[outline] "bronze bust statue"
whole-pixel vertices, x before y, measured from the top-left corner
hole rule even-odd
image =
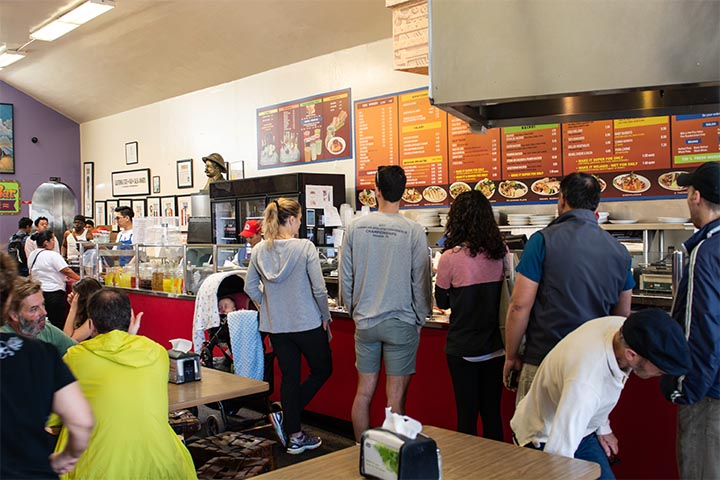
[[[201,159],[205,162],[205,173],[208,178],[208,180],[205,186],[201,191],[209,191],[210,184],[217,181],[225,180],[223,173],[226,173],[227,171],[223,157],[217,153],[213,153]]]

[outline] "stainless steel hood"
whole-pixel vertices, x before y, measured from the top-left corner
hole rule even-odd
[[[475,130],[491,127],[653,116],[686,113],[711,113],[720,111],[720,0],[429,0],[430,22],[430,100],[437,106],[471,123]]]

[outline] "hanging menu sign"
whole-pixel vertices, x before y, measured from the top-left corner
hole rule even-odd
[[[364,188],[374,189],[374,178],[377,168],[382,165],[395,165],[399,164],[397,128],[398,122],[397,97],[393,96],[355,102],[356,132],[356,186]]]
[[[407,188],[403,199],[407,204],[437,204],[446,203],[448,178],[447,161],[447,113],[429,104],[427,88],[420,90],[399,95],[399,143],[400,163],[407,176]]]
[[[258,169],[313,162],[346,159],[352,157],[352,131],[351,120],[349,116],[351,101],[350,88],[268,107],[257,109],[258,153]]]
[[[560,124],[546,124],[538,125],[502,128],[503,141],[502,164],[503,178],[508,179],[562,175],[561,158]]]
[[[672,135],[672,163],[674,167],[686,167],[697,166],[704,162],[713,161],[720,161],[720,113],[708,114],[680,115],[672,117],[671,127]]]
[[[614,152],[613,139],[613,120],[604,121],[577,122],[562,124],[563,168],[564,172],[584,171],[591,173],[613,171]]]
[[[642,170],[649,170],[670,167],[670,128],[668,116],[625,119],[614,120],[614,161],[612,165],[614,171]]]
[[[473,134],[468,123],[454,116],[448,116],[448,123],[450,178],[456,181],[473,182],[486,178],[497,180],[501,178],[500,159],[500,129],[490,129],[484,134]]]

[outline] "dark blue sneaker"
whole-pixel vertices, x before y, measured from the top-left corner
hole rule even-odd
[[[274,428],[276,434],[279,440],[283,447],[287,447],[287,442],[283,427],[283,411],[275,411],[268,414],[269,418]]]
[[[299,437],[290,437],[288,442],[287,453],[292,454],[299,454],[307,450],[315,449],[321,446],[322,441],[319,437],[310,435],[304,432],[303,431]]]

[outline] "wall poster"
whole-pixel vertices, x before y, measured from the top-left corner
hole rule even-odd
[[[257,120],[258,164],[259,169],[322,161],[342,160],[351,158],[353,149],[352,141],[351,90],[347,89],[313,96],[285,103],[257,109]]]
[[[13,104],[8,104],[0,103],[0,173],[9,174],[15,174],[14,144],[14,132],[13,109]]]
[[[15,180],[0,180],[0,215],[14,215],[20,213],[21,205],[20,183]]]

